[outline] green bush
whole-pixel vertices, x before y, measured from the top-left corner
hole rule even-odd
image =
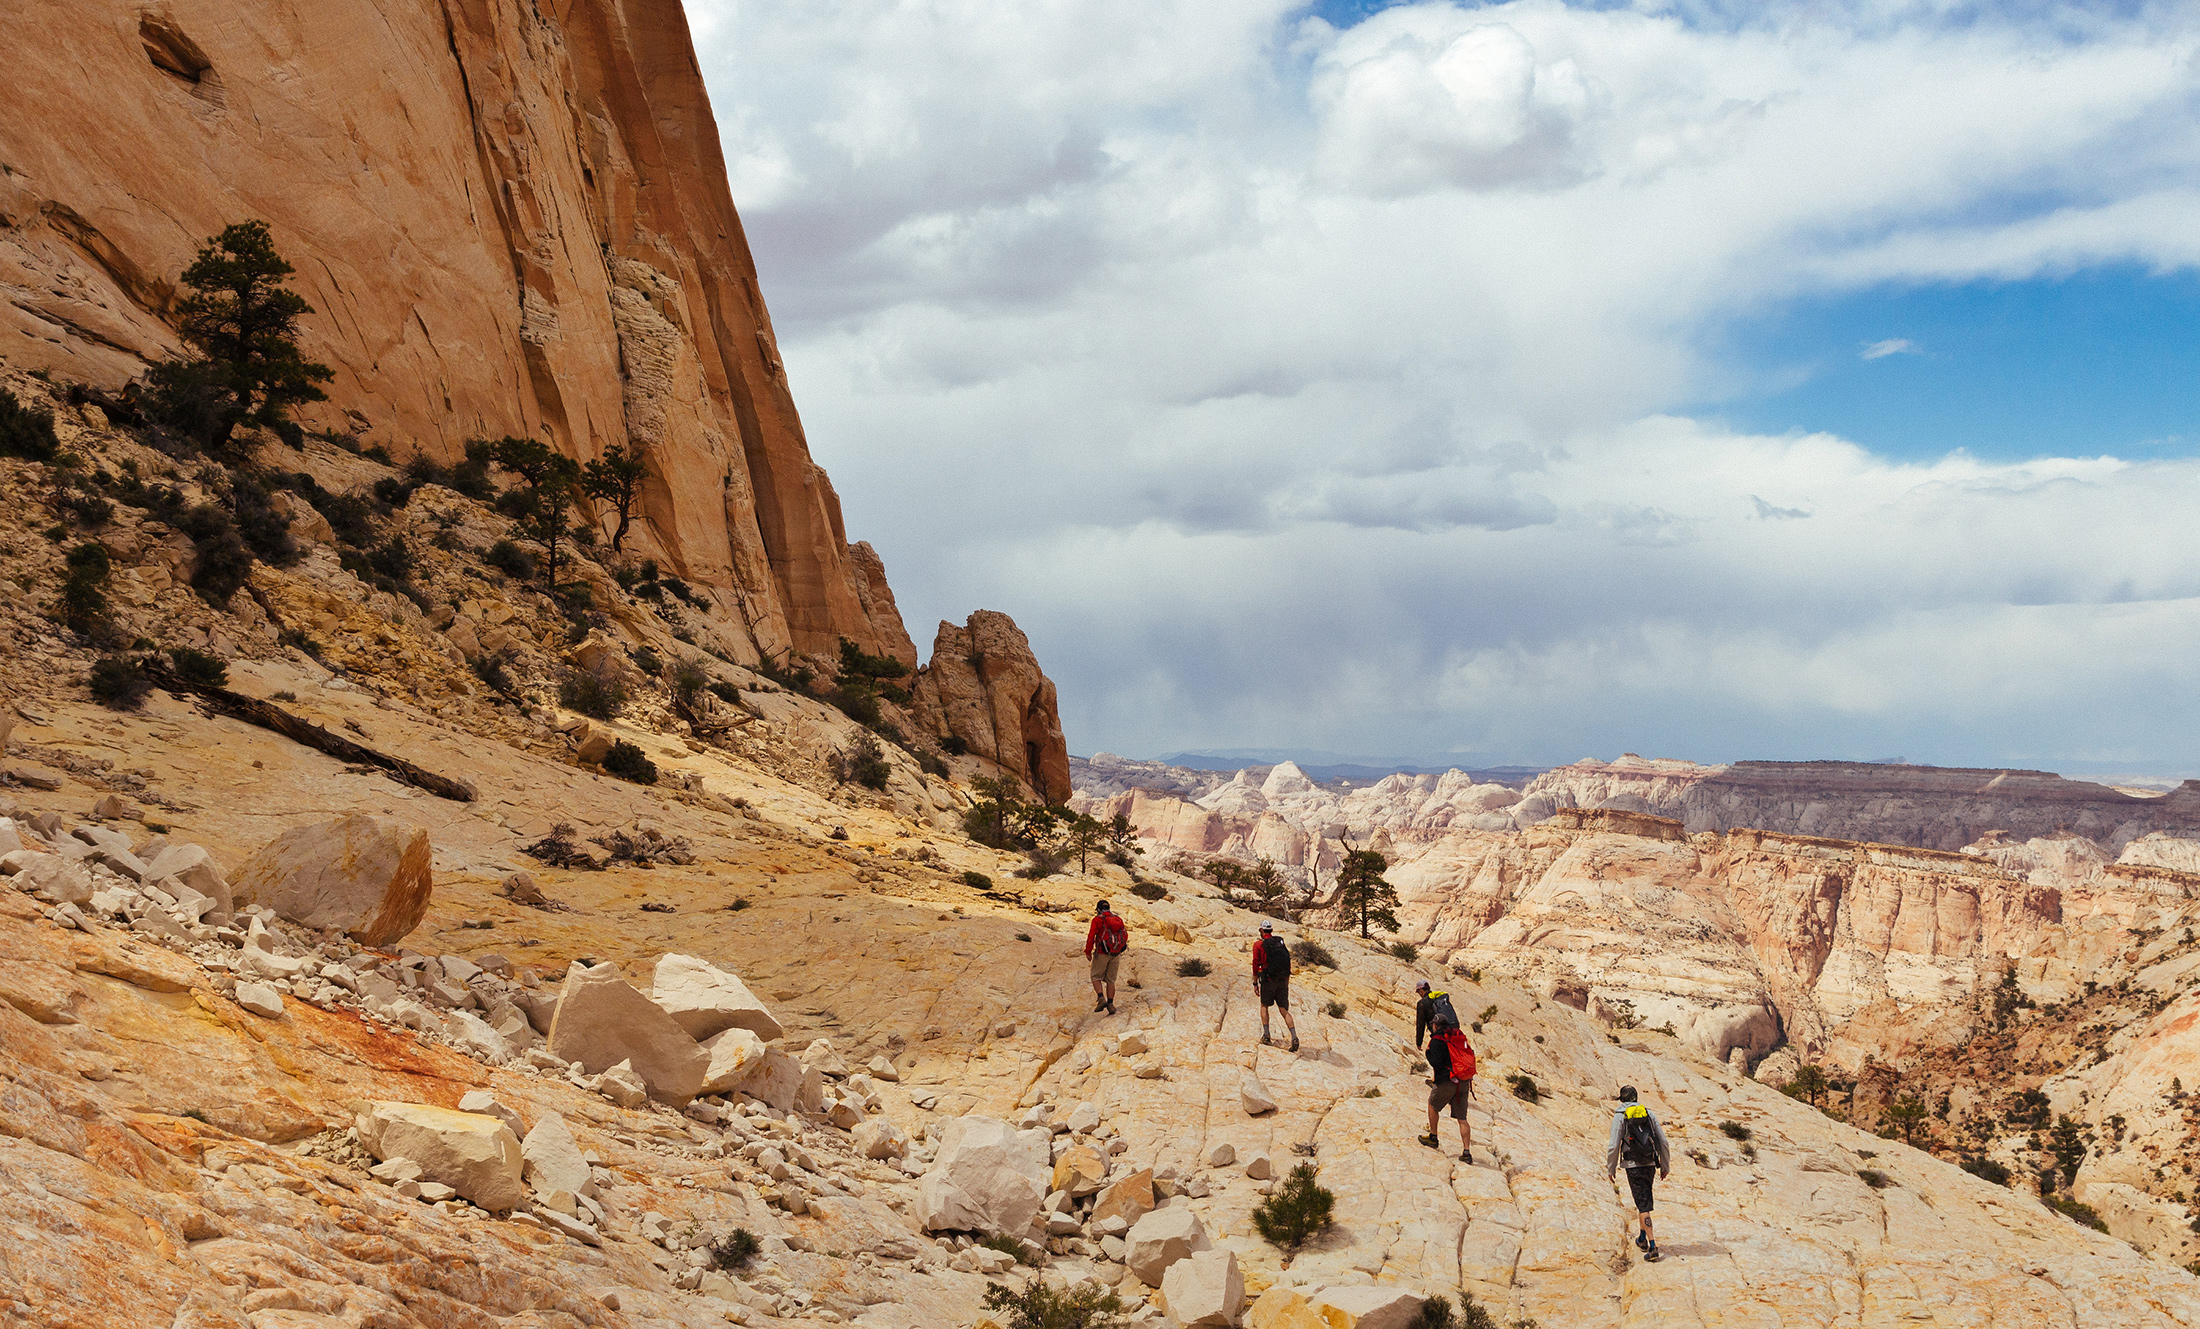
[[[1165,888],[1153,883],[1137,883],[1130,888],[1133,895],[1141,899],[1151,901],[1159,901],[1168,894]]]
[[[891,768],[876,737],[866,732],[858,734],[848,749],[840,753],[837,759],[838,773],[841,780],[875,790],[884,790],[889,783]]]
[[[1320,943],[1311,939],[1304,938],[1291,944],[1290,950],[1295,959],[1303,965],[1313,965],[1336,970],[1338,966],[1333,955]]]
[[[1390,956],[1407,963],[1412,963],[1418,960],[1419,954],[1417,946],[1410,942],[1402,940],[1392,941],[1387,949]]]
[[[559,701],[564,707],[595,719],[610,720],[624,710],[630,700],[627,686],[614,673],[574,669],[566,672],[559,685]]]
[[[228,680],[226,664],[219,657],[187,647],[179,647],[169,652],[177,673],[188,683],[209,687],[224,687]]]
[[[232,596],[247,583],[254,558],[227,511],[213,504],[200,504],[185,513],[181,525],[183,532],[194,541],[194,568],[190,583],[205,601],[217,607],[225,607]]]
[[[1540,1089],[1529,1076],[1519,1073],[1511,1073],[1506,1076],[1506,1083],[1516,1097],[1530,1104],[1537,1104],[1540,1100]]]
[[[152,686],[145,678],[137,662],[126,657],[110,656],[97,660],[90,670],[88,685],[95,700],[112,709],[127,711],[137,709]]]
[[[1315,1166],[1304,1162],[1293,1168],[1280,1188],[1253,1211],[1252,1222],[1262,1238],[1278,1246],[1294,1249],[1332,1225],[1335,1195],[1318,1184]]]
[[[2009,1168],[1995,1160],[1979,1155],[1963,1157],[1959,1164],[1965,1171],[1997,1185],[2007,1185],[2013,1174]]]
[[[1892,1184],[1892,1179],[1883,1172],[1873,1169],[1860,1169],[1856,1174],[1859,1180],[1874,1190],[1883,1189]]]
[[[715,681],[707,684],[707,689],[720,700],[727,703],[738,703],[738,689],[731,682]]]
[[[603,769],[610,774],[642,785],[654,785],[659,777],[658,770],[637,745],[621,740],[616,742],[603,759]]]
[[[2043,1203],[2083,1226],[2102,1232],[2109,1230],[2095,1208],[2064,1195],[2053,1194],[2042,1196]]]
[[[1753,1134],[1750,1128],[1731,1120],[1725,1120],[1720,1123],[1719,1128],[1722,1134],[1735,1141],[1747,1141],[1751,1139]]]
[[[53,460],[59,449],[59,442],[53,426],[53,413],[46,407],[27,408],[9,391],[0,388],[0,455],[42,462]]]
[[[1001,1233],[993,1233],[980,1238],[978,1244],[983,1247],[1008,1255],[1022,1264],[1033,1265],[1036,1261],[1026,1247],[1024,1243],[1011,1236]]]
[[[982,1300],[988,1310],[1004,1313],[1008,1329],[1114,1329],[1125,1324],[1125,1305],[1116,1291],[1089,1281],[1059,1293],[1036,1280],[1021,1290],[1013,1290],[1000,1283],[989,1284]]]
[[[517,581],[528,581],[535,575],[536,567],[534,558],[518,544],[508,539],[502,539],[493,544],[484,557],[484,562]]]
[[[1210,975],[1212,971],[1211,967],[1205,960],[1198,957],[1187,957],[1179,961],[1175,971],[1179,977],[1204,977]]]
[[[660,675],[664,669],[663,662],[651,647],[642,646],[634,649],[631,653],[631,658],[636,668],[646,675],[653,676]]]
[[[1329,1000],[1324,1007],[1325,1014],[1332,1018],[1343,1018],[1347,1012],[1346,1004],[1338,1000]]]
[[[111,570],[111,560],[104,547],[96,543],[85,543],[72,548],[66,556],[67,571],[62,590],[63,621],[73,629],[89,633],[98,631],[104,623],[107,607],[104,587]]]
[[[961,875],[961,880],[963,884],[974,889],[989,891],[993,889],[994,884],[991,878],[985,874],[972,870],[966,870]]]

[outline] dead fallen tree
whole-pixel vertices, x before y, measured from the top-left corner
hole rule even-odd
[[[149,656],[138,663],[145,680],[173,694],[193,696],[207,713],[227,716],[280,734],[293,741],[361,767],[370,767],[443,798],[463,802],[474,802],[478,793],[470,783],[435,774],[402,759],[366,747],[323,728],[276,705],[219,686],[190,680],[158,656]]]

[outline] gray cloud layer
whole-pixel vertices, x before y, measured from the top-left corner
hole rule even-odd
[[[878,545],[915,627],[983,605],[1013,612],[1058,680],[1075,750],[1291,744],[1360,752],[1464,749],[1531,761],[1635,750],[1704,757],[1842,755],[1985,761],[2172,758],[2193,747],[2200,562],[2187,535],[2200,465],[2100,458],[2117,440],[2072,439],[2070,460],[1897,464],[1831,436],[1751,437],[1667,411],[1732,386],[1696,349],[1701,332],[1787,298],[1885,283],[2038,276],[2116,260],[2184,268],[2200,257],[2191,10],[2178,5],[2107,18],[2074,6],[2004,22],[1910,6],[1817,7],[1765,21],[1530,3],[1395,8],[1342,33],[1271,0],[1064,0],[1045,6],[854,0],[827,7],[691,4],[735,182],[814,448],[841,486],[851,529]]]

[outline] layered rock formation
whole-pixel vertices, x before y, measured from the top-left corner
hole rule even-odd
[[[201,240],[237,220],[265,218],[315,314],[304,320],[303,348],[336,370],[328,404],[304,412],[306,424],[362,433],[396,452],[454,459],[468,438],[531,435],[583,460],[625,443],[649,464],[634,544],[708,595],[747,657],[833,652],[841,635],[876,653],[916,661],[874,553],[849,545],[834,487],[811,459],[727,182],[716,129],[678,0],[448,5],[415,0],[366,8],[182,0],[164,5],[35,3],[9,16],[16,60],[0,97],[0,336],[12,363],[113,389],[179,348],[166,318],[178,294],[173,283]]]
[[[914,687],[914,712],[925,731],[1019,779],[1049,803],[1066,802],[1072,795],[1066,740],[1059,721],[1055,686],[1041,671],[1025,636],[1005,614],[979,610],[961,627],[940,623],[931,661],[917,675]]]

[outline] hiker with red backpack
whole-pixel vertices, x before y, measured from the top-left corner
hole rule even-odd
[[[1655,1116],[1640,1102],[1634,1086],[1623,1086],[1619,1092],[1620,1107],[1614,1113],[1608,1145],[1608,1179],[1623,1160],[1626,1166],[1630,1191],[1639,1228],[1634,1240],[1648,1262],[1662,1259],[1654,1234],[1652,1215],[1654,1204],[1652,1173],[1662,1179],[1670,1176],[1670,1155],[1668,1142]]]
[[[1112,912],[1108,901],[1099,901],[1089,928],[1083,953],[1091,960],[1091,980],[1096,1000],[1095,1011],[1114,1014],[1115,984],[1122,954],[1127,950],[1127,928],[1122,918]]]
[[[1428,1035],[1427,1055],[1432,1075],[1427,1111],[1429,1131],[1419,1141],[1430,1148],[1442,1148],[1438,1127],[1441,1113],[1448,1106],[1459,1129],[1462,1146],[1460,1160],[1471,1163],[1472,1134],[1468,1113],[1477,1060],[1459,1025],[1447,994],[1430,992],[1427,982],[1419,984],[1420,1006],[1428,1008],[1425,1017],[1417,1015],[1416,1046],[1425,1028]]]

